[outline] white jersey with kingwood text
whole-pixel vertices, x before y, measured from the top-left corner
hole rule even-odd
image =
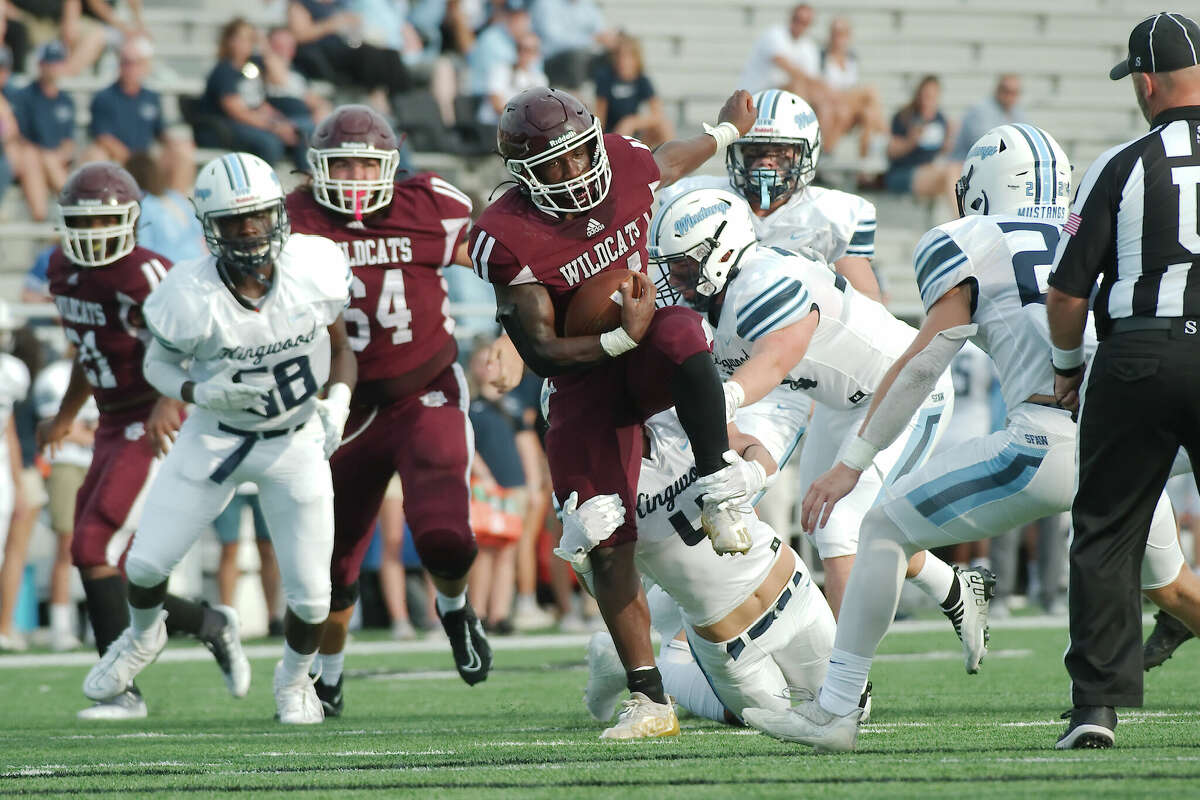
[[[873,259],[875,250],[876,210],[871,202],[859,196],[837,190],[810,185],[801,191],[793,194],[783,205],[765,217],[753,216],[755,231],[760,244],[778,246],[788,250],[810,250],[818,254],[830,267],[846,255]],[[700,188],[713,188],[740,193],[725,176],[692,176],[680,180],[660,192],[659,201],[664,205],[677,195]]]
[[[866,406],[887,370],[913,339],[917,331],[891,315],[884,306],[856,292],[842,276],[834,274],[824,264],[775,247],[759,247],[743,255],[738,274],[728,283],[714,338],[714,355],[723,377],[727,378],[750,357],[755,341],[768,334],[804,319],[814,308],[820,312],[819,322],[803,359],[786,374],[781,387],[806,394],[815,401],[831,408],[854,408]]]
[[[926,311],[952,288],[968,280],[977,285],[971,320],[979,326],[971,340],[991,357],[997,367],[1003,398],[1010,411],[1033,394],[1053,396],[1054,375],[1050,361],[1050,343],[1044,295],[1060,232],[1059,224],[1006,215],[977,216],[972,215],[932,228],[918,243],[914,257],[914,271]],[[1084,343],[1088,359],[1097,346],[1090,313]]]
[[[162,345],[191,357],[188,374],[197,383],[233,368],[236,379],[263,388],[262,401],[251,409],[216,414],[220,421],[239,429],[258,432],[300,426],[312,415],[317,392],[328,381],[331,358],[328,329],[349,302],[350,271],[345,258],[337,245],[323,237],[291,234],[276,261],[273,284],[256,309],[243,306],[219,276],[214,256],[177,263],[143,306],[149,328]]]

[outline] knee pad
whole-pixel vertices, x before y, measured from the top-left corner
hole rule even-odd
[[[422,564],[431,575],[448,580],[456,580],[466,576],[478,552],[476,541],[470,531],[458,531],[446,529],[434,529],[418,534],[414,531],[414,543]]]
[[[353,607],[359,598],[359,581],[356,580],[351,584],[347,586],[334,585],[332,588],[330,606],[330,611],[341,611]]]
[[[137,555],[130,554],[125,563],[125,573],[129,583],[144,587],[150,587],[155,586],[167,580],[169,572]]]
[[[330,601],[325,598],[311,598],[299,601],[288,600],[288,607],[296,617],[308,624],[313,625],[321,624],[328,618],[330,610]]]

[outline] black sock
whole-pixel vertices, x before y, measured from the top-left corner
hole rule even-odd
[[[627,686],[630,692],[640,692],[656,703],[663,704],[667,702],[660,672],[655,666],[627,671]]]
[[[960,584],[957,571],[956,572],[950,590],[946,598],[942,601],[941,606],[944,611],[952,611],[959,603],[961,596]]]
[[[93,630],[98,653],[103,656],[111,643],[116,640],[130,623],[124,578],[119,575],[114,575],[97,579],[83,579],[88,614]]]
[[[168,614],[166,621],[168,635],[183,633],[203,639],[206,620],[206,612],[220,618],[220,623],[224,624],[224,617],[206,608],[199,603],[181,598],[167,593],[163,600],[163,606]]]
[[[721,455],[729,449],[725,415],[725,403],[721,380],[710,353],[702,352],[692,356],[679,365],[671,381],[671,389],[680,422],[692,446],[699,475],[704,476],[718,471],[726,466]]]

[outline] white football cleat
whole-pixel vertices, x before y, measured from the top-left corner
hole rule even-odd
[[[90,700],[105,701],[123,693],[141,671],[158,657],[168,640],[165,622],[167,614],[165,610],[160,612],[155,624],[147,631],[140,635],[136,634],[132,626],[125,629],[117,640],[110,644],[103,657],[90,670],[83,683],[83,692]]]
[[[855,708],[850,714],[843,716],[835,715],[821,707],[814,698],[795,705],[790,710],[782,711],[760,708],[749,708],[744,710],[742,718],[747,724],[776,739],[813,746],[818,753],[849,752],[855,748],[863,708]]]
[[[988,627],[989,605],[995,591],[996,577],[991,571],[984,568],[974,568],[963,570],[955,569],[955,576],[959,586],[959,601],[951,608],[942,607],[942,611],[950,620],[963,646],[965,667],[968,674],[976,674],[987,651],[990,636]]]
[[[615,725],[603,731],[600,739],[624,739],[653,738],[680,735],[680,729],[672,698],[668,697],[666,704],[657,704],[641,692],[633,692],[626,701]]]
[[[721,555],[736,553],[743,554],[749,551],[752,541],[741,507],[745,497],[717,500],[704,497],[701,517],[701,525],[704,532],[709,538],[715,552]]]
[[[599,721],[611,720],[617,704],[626,687],[626,672],[617,652],[611,635],[607,632],[597,632],[590,638],[587,652],[588,678],[584,693],[585,704],[592,717]]]
[[[324,710],[314,685],[315,676],[302,676],[297,680],[288,681],[282,661],[276,664],[274,676],[274,692],[277,710],[275,719],[284,724],[318,724],[324,722]]]
[[[238,615],[234,609],[225,605],[216,605],[211,608],[225,617],[227,623],[212,640],[202,640],[216,660],[228,689],[234,698],[242,698],[246,696],[251,682],[251,669],[240,640],[240,629]]]
[[[108,700],[97,703],[78,712],[77,719],[86,721],[99,720],[108,721],[146,718],[147,714],[147,706],[139,691],[132,684],[127,690]]]

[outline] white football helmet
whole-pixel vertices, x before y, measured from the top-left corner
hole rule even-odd
[[[963,164],[962,176],[955,186],[960,215],[977,214],[981,215],[1002,214],[1032,217],[1061,222],[1066,220],[1071,200],[1071,165],[1061,146],[1045,131],[1033,125],[1017,123],[998,126],[987,132],[973,144]]]
[[[261,266],[275,262],[290,233],[282,186],[274,170],[262,159],[247,153],[229,153],[206,164],[198,175],[193,194],[193,204],[203,228],[208,247],[221,265],[253,277],[265,284],[269,282],[258,272]],[[244,218],[251,215],[262,215],[255,233],[242,233],[233,217]]]
[[[680,194],[657,212],[651,226],[648,241],[648,256],[659,272],[655,279],[660,305],[670,305],[682,302],[700,311],[705,311],[735,273],[742,255],[757,244],[752,214],[744,199],[726,190],[702,188]]]
[[[727,169],[732,185],[760,209],[769,208],[776,202],[804,189],[813,180],[821,146],[820,128],[814,111],[801,97],[789,91],[770,89],[757,93],[753,98],[757,112],[755,124],[749,133],[733,142],[726,154]],[[770,145],[783,149],[774,167],[752,167],[755,157]]]
[[[73,366],[73,362],[69,358],[53,362],[42,368],[33,383],[33,399],[35,411],[39,418],[46,419],[55,416],[67,391]],[[88,399],[80,411],[77,418],[86,423],[98,422],[99,414],[94,397],[89,395]]]

